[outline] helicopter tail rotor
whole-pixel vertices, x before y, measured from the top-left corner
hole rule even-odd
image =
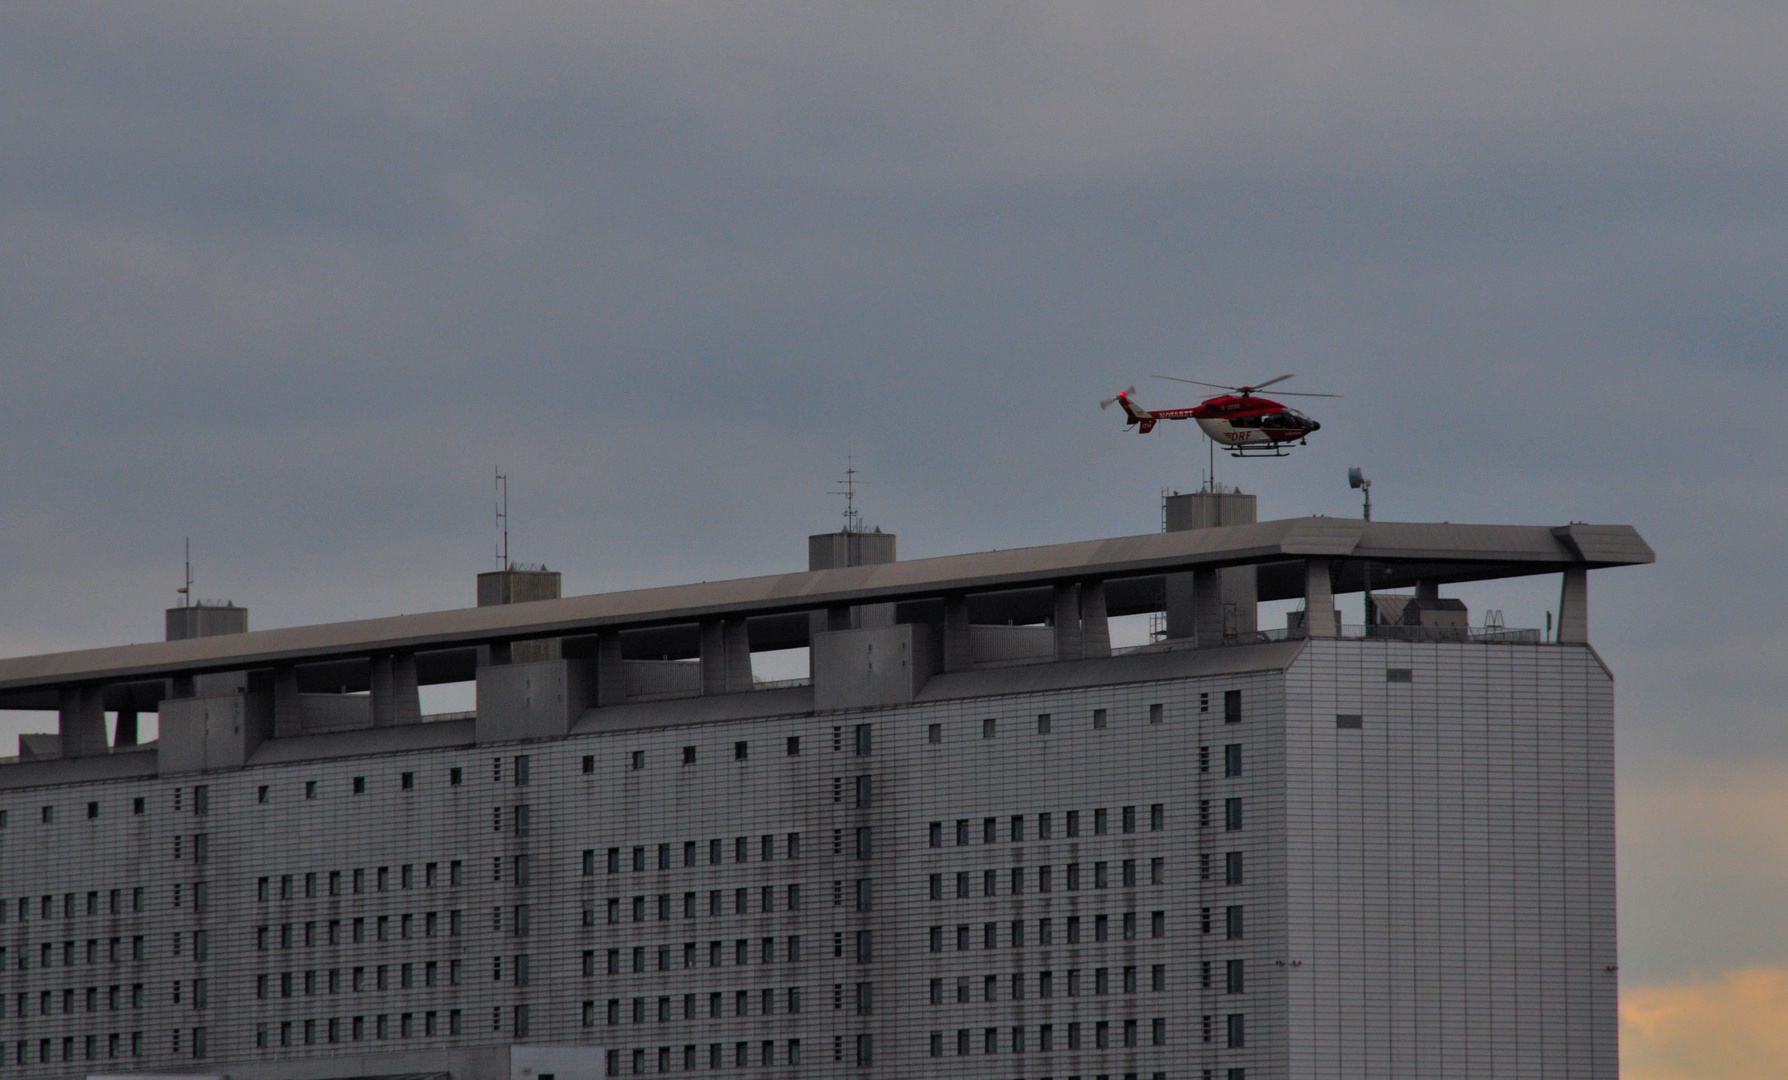
[[[1114,396],[1103,400],[1100,403],[1101,409],[1105,409],[1127,395],[1135,393],[1135,386],[1130,386],[1125,390]]]

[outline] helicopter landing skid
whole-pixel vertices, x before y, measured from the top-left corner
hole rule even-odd
[[[1238,446],[1226,448],[1229,456],[1237,458],[1249,458],[1262,457],[1269,458],[1290,456],[1281,444],[1276,444],[1269,449],[1265,448],[1245,448]]]

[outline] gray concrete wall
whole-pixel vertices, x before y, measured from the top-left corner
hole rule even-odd
[[[898,624],[894,626],[823,632],[814,636],[810,657],[816,709],[849,709],[910,702],[939,667],[937,635],[932,627],[912,624]]]
[[[1617,1077],[1612,684],[1588,648],[1312,641],[1286,676],[1288,943],[1292,1057],[1289,1075],[1300,1080]],[[1337,726],[1337,716],[1359,717],[1359,728]]]

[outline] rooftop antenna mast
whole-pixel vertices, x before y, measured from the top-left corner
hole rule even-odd
[[[509,568],[509,542],[507,488],[507,475],[500,473],[500,466],[493,466],[493,489],[496,497],[495,504],[495,525],[500,531],[500,543],[495,553],[498,571]]]
[[[854,490],[857,483],[856,477],[860,472],[854,469],[854,455],[847,455],[847,467],[843,478],[837,482],[843,485],[842,490],[833,490],[828,494],[841,495],[846,499],[846,508],[843,513],[845,521],[844,532],[848,534],[861,531],[859,516],[854,507]]]
[[[186,537],[185,542],[184,569],[184,586],[176,590],[180,597],[180,606],[184,608],[191,605],[193,579],[190,556],[190,537]]]

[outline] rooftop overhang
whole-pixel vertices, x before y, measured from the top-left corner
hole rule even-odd
[[[1344,592],[1353,567],[1370,560],[1375,588],[1423,579],[1443,584],[1560,572],[1571,565],[1594,568],[1651,563],[1656,557],[1632,527],[1621,525],[1522,526],[1384,522],[1308,517],[1224,527],[1134,536],[799,573],[784,574],[162,642],[127,645],[0,660],[0,708],[54,708],[58,690],[78,686],[108,686],[107,701],[151,700],[153,681],[207,673],[303,666],[319,681],[347,677],[373,655],[417,653],[420,682],[466,678],[480,645],[544,638],[576,638],[608,632],[650,632],[670,641],[669,628],[723,619],[751,619],[767,629],[766,640],[794,636],[798,613],[839,606],[936,602],[941,597],[1033,592],[1072,582],[1108,581],[1114,615],[1157,609],[1163,575],[1246,564],[1261,566],[1260,600],[1302,596],[1302,564],[1309,559],[1337,560],[1336,587]]]

